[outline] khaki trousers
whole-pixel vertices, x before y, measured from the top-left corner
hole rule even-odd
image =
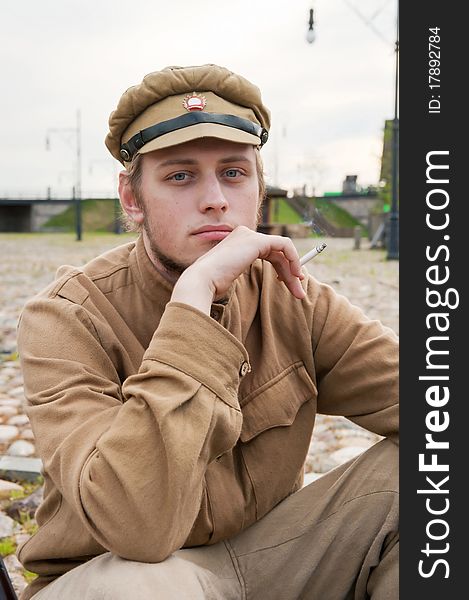
[[[109,553],[101,555],[63,575],[34,596],[33,600],[307,600],[398,600],[398,449],[390,442],[384,439],[353,460],[329,472],[316,481],[287,498],[262,519],[233,538],[215,545],[179,550],[162,563],[150,564],[127,561]]]

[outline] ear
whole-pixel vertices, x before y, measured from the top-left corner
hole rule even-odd
[[[131,219],[138,225],[142,225],[144,220],[144,212],[142,208],[139,204],[131,188],[129,177],[129,174],[126,170],[119,173],[119,184],[118,188],[120,201],[122,208],[129,217]]]

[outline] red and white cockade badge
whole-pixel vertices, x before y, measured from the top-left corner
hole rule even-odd
[[[183,103],[184,108],[190,111],[200,111],[204,109],[206,105],[206,98],[202,95],[201,95],[194,92],[188,95],[184,98]]]

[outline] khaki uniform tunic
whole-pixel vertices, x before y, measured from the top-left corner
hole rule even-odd
[[[62,266],[55,282],[26,306],[20,319],[18,343],[30,419],[44,468],[45,498],[37,513],[39,531],[19,549],[18,555],[26,568],[40,575],[21,596],[26,600],[58,576],[106,550],[133,561],[160,562],[181,547],[211,544],[232,536],[253,523],[303,484],[303,471],[316,413],[346,416],[359,425],[397,441],[398,422],[397,337],[390,329],[367,317],[343,297],[310,276],[303,282],[308,296],[303,300],[295,299],[277,279],[271,264],[258,260],[234,282],[225,301],[213,304],[210,317],[188,305],[169,301],[173,289],[152,266],[140,238],[92,260],[82,270]]]

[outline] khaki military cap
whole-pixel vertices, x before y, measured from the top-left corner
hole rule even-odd
[[[261,146],[267,141],[270,124],[270,111],[263,105],[259,89],[245,78],[217,65],[208,64],[199,66],[183,67],[173,66],[146,75],[140,84],[130,87],[122,96],[115,111],[111,113],[109,120],[109,133],[104,141],[111,154],[125,166],[129,166],[133,156],[172,146],[202,137],[215,137],[235,142]]]

